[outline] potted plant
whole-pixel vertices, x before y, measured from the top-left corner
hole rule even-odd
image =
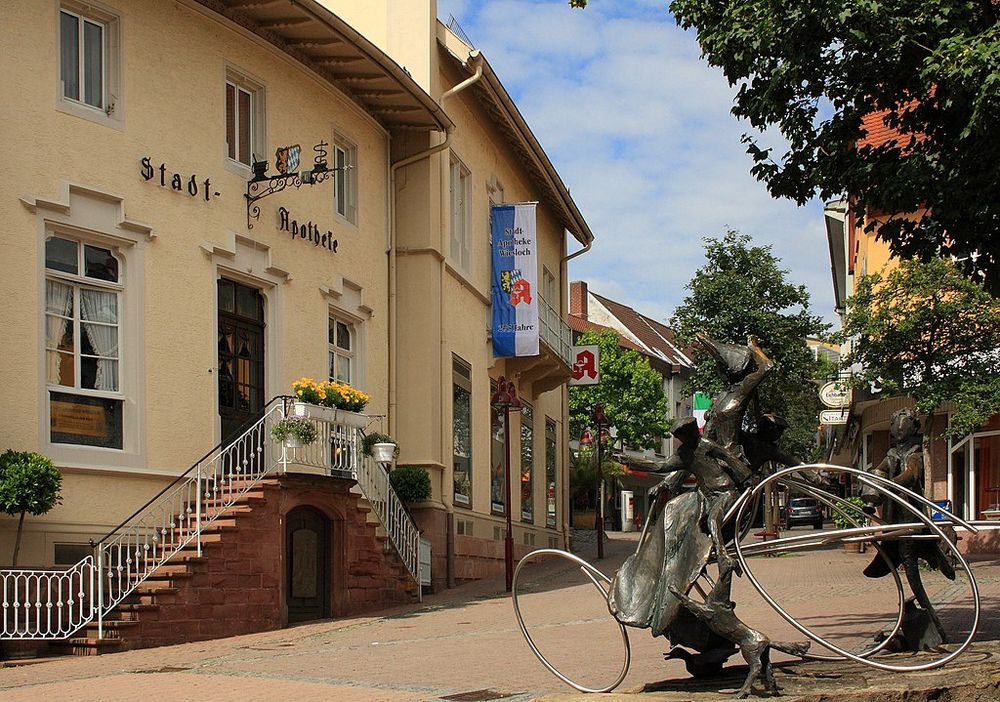
[[[362,453],[366,456],[372,457],[378,463],[391,463],[394,459],[398,458],[399,452],[398,444],[391,436],[376,432],[372,432],[364,437],[362,441]]]
[[[365,428],[368,418],[362,414],[370,399],[368,395],[347,383],[335,381],[317,381],[305,377],[293,382],[293,391],[298,400],[294,412],[300,416],[308,412],[306,404],[330,409],[326,412],[313,412],[314,416],[320,416],[332,422],[358,428]]]
[[[838,501],[837,506],[844,514],[834,510],[833,520],[838,529],[854,528],[856,526],[866,526],[868,522],[868,517],[862,510],[866,504],[858,495]],[[854,541],[843,543],[844,550],[848,552],[863,552],[863,542]]]
[[[405,465],[398,467],[389,473],[390,484],[397,495],[402,501],[408,503],[421,502],[431,498],[431,486],[430,477],[427,470],[421,466]]]
[[[305,418],[292,416],[279,421],[271,428],[271,435],[275,441],[283,442],[287,448],[296,448],[312,444],[318,437],[317,429],[312,422]]]

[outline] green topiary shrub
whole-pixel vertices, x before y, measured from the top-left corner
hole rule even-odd
[[[390,484],[401,500],[405,502],[420,502],[428,499],[431,495],[431,486],[430,477],[427,470],[421,466],[400,466],[389,473]]]
[[[16,566],[20,546],[25,515],[29,513],[34,516],[45,514],[60,502],[61,474],[48,457],[38,453],[7,450],[0,457],[0,511],[19,518],[12,558],[12,566]]]

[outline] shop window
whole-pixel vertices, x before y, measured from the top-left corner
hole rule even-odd
[[[121,344],[120,314],[122,290],[119,259],[111,249],[66,238],[53,236],[46,241],[45,351],[50,435],[52,443],[77,444],[123,449],[123,400],[119,351]]]
[[[505,470],[506,452],[505,411],[491,407],[490,442],[490,449],[491,483],[490,489],[491,499],[491,512],[498,514],[506,514]],[[491,381],[491,397],[496,393],[497,385],[495,381]]]
[[[471,367],[458,357],[453,357],[453,485],[454,503],[458,505],[471,506],[472,482],[471,390]]]
[[[118,17],[89,3],[65,2],[59,8],[59,70],[62,104],[76,114],[103,119],[116,114],[120,92],[119,21]]]
[[[528,403],[522,403],[520,429],[520,441],[521,463],[520,479],[521,491],[521,520],[532,524],[534,515],[533,506],[534,445],[533,447],[534,431],[533,409]]]
[[[337,170],[335,175],[334,196],[335,212],[353,224],[357,223],[357,147],[340,135],[335,135],[333,151],[334,166]]]
[[[450,173],[450,257],[453,264],[461,271],[468,274],[471,267],[469,220],[469,205],[471,172],[453,154],[451,158]]]
[[[230,161],[250,168],[254,159],[263,160],[265,151],[263,126],[264,120],[264,90],[262,86],[233,71],[228,71],[225,86],[225,116],[227,155]]]
[[[557,523],[556,507],[557,441],[557,426],[555,421],[550,418],[546,417],[545,424],[546,507],[546,526],[552,528],[556,527]]]
[[[329,380],[353,384],[358,384],[356,364],[356,334],[354,325],[342,319],[331,316],[329,320],[328,338]]]

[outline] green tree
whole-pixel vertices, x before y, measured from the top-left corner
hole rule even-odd
[[[656,447],[658,439],[667,432],[667,400],[664,394],[662,376],[651,367],[648,360],[636,351],[619,346],[619,336],[610,329],[600,332],[588,331],[581,335],[577,344],[600,345],[600,367],[601,379],[599,385],[571,387],[569,393],[571,435],[578,437],[591,422],[590,417],[593,406],[601,403],[612,426],[616,427],[618,436],[627,446],[644,449]]]
[[[12,516],[19,516],[15,542],[12,559],[12,566],[16,566],[19,552],[25,515],[29,513],[34,516],[45,514],[60,502],[61,475],[49,458],[37,453],[6,450],[0,457],[0,510]]]
[[[695,28],[704,58],[722,71],[737,92],[732,113],[758,131],[778,129],[788,143],[782,153],[762,145],[755,134],[743,136],[753,163],[751,171],[774,195],[804,203],[817,195],[826,201],[849,193],[856,215],[873,212],[897,214],[866,222],[899,258],[955,255],[964,271],[979,275],[994,294],[1000,289],[1000,247],[994,234],[1000,229],[1000,198],[995,197],[1000,172],[1000,5],[992,0],[859,0],[852,2],[824,0],[663,0],[682,28]],[[899,138],[881,145],[865,145],[862,118],[884,110],[883,123],[899,132]],[[587,0],[571,0],[570,5],[585,6]]]
[[[815,383],[830,372],[829,364],[815,361],[805,342],[806,338],[824,334],[829,326],[810,312],[808,290],[785,280],[788,274],[769,246],[755,246],[749,236],[730,229],[721,239],[705,238],[707,264],[698,270],[685,288],[690,292],[672,316],[671,325],[682,342],[691,343],[696,333],[703,332],[715,340],[735,344],[745,344],[749,335],[756,335],[764,351],[776,363],[776,368],[759,388],[760,411],[781,414],[790,425],[780,442],[786,451],[806,461],[813,453],[820,404]],[[713,393],[721,389],[722,383],[711,358],[700,352],[696,357],[697,366],[688,383],[690,389]]]
[[[946,401],[955,403],[950,422],[943,434],[953,437],[965,436],[1000,410],[1000,302],[977,283],[968,279],[956,265],[940,258],[924,262],[905,260],[891,272],[863,277],[848,302],[841,337],[850,341],[850,351],[843,359],[844,367],[861,366],[852,379],[858,387],[878,382],[886,393],[903,393],[913,398],[917,410],[927,417],[924,426],[925,485],[930,485],[932,439],[935,435],[934,416]]]

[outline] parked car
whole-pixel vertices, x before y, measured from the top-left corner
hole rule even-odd
[[[785,520],[788,529],[797,525],[812,524],[814,529],[822,529],[824,517],[821,505],[814,498],[800,497],[790,498],[786,511]]]

